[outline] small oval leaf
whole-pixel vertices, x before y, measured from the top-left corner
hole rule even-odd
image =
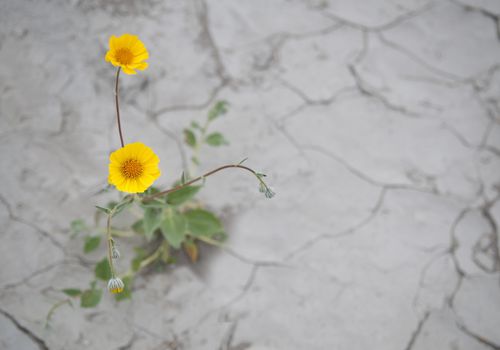
[[[88,253],[98,248],[99,245],[101,241],[101,237],[99,236],[89,236],[85,238],[84,249],[84,253]]]
[[[98,305],[101,299],[102,295],[102,290],[99,290],[94,288],[85,291],[82,293],[80,302],[80,306],[84,308],[90,308],[94,307]]]
[[[109,263],[106,257],[96,264],[95,271],[95,276],[99,279],[106,281],[108,281],[111,277],[111,272],[109,264]]]
[[[208,211],[201,209],[195,209],[184,214],[187,221],[189,232],[194,236],[212,236],[224,232],[222,224],[218,218],[212,213]]]
[[[167,199],[167,203],[173,205],[178,205],[182,204],[190,199],[196,195],[197,193],[201,188],[201,186],[188,186],[182,189],[169,193]]]
[[[164,237],[173,248],[178,249],[180,248],[182,242],[184,241],[187,227],[185,219],[183,215],[171,209],[169,209],[165,217],[160,226],[162,233]]]

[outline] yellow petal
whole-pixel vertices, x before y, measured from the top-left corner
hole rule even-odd
[[[146,62],[142,62],[134,66],[134,69],[142,70],[141,71],[146,69],[148,67],[148,63]]]
[[[130,48],[134,54],[138,54],[142,52],[147,52],[147,50],[143,42],[138,39]]]
[[[147,52],[143,52],[143,53],[136,55],[133,56],[132,61],[130,64],[133,65],[141,64],[141,63],[149,58],[149,54]]]
[[[130,75],[136,74],[136,69],[143,70],[149,66],[143,61],[149,59],[149,54],[144,44],[139,40],[138,36],[126,33],[118,37],[114,36],[114,35],[109,38],[109,49],[105,57],[105,61],[109,62],[116,67],[121,67],[124,73]],[[123,49],[130,50],[132,55],[131,61],[123,63],[123,60],[119,61],[117,59],[117,51],[121,50]]]
[[[133,75],[137,74],[135,70],[132,69],[127,66],[122,66],[122,69],[124,73],[129,75]]]
[[[115,49],[115,45],[117,41],[117,37],[113,35],[109,38],[109,46],[110,50],[114,50]]]
[[[110,154],[109,172],[108,181],[115,186],[119,191],[131,193],[139,193],[143,192],[153,184],[156,179],[161,175],[160,171],[158,167],[159,159],[152,149],[139,142],[128,144]],[[138,177],[129,177],[122,172],[122,167],[124,163],[132,159],[139,162],[142,166],[142,172],[138,173]]]
[[[109,62],[112,61],[113,57],[113,55],[111,51],[111,50],[107,52],[105,57],[105,61]]]
[[[140,157],[140,156],[146,147],[145,145],[139,142],[134,142],[136,143],[131,143],[126,145],[127,148],[126,152],[128,157],[136,157],[134,158]]]
[[[139,40],[137,36],[126,33],[119,37],[120,41],[120,45],[121,47],[132,48]]]

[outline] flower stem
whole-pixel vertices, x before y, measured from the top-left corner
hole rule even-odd
[[[253,174],[260,182],[265,184],[258,174],[252,169],[248,167],[238,164],[228,164],[230,165],[225,165],[212,170],[200,176],[185,183],[155,194],[147,196],[142,199],[143,202],[147,202],[155,198],[163,196],[169,193],[177,191],[201,180],[222,170],[232,168],[239,168],[247,171]]]
[[[56,310],[57,309],[65,304],[67,304],[71,306],[73,306],[71,300],[68,298],[57,302],[51,307],[46,317],[45,324],[45,328],[48,328],[52,317]]]
[[[124,147],[124,143],[123,138],[121,126],[120,116],[119,105],[119,75],[122,67],[118,67],[116,76],[115,91],[115,102],[116,106],[117,122],[119,134],[120,138],[121,146]]]
[[[201,236],[195,238],[197,239],[208,244],[216,246],[220,248],[224,248],[224,247],[223,243],[217,241],[207,237]]]
[[[133,277],[135,273],[136,274],[140,272],[141,270],[157,260],[161,255],[163,251],[166,248],[162,245],[160,245],[152,254],[141,261],[136,271],[135,272],[132,268],[128,270],[125,274],[121,276],[122,278],[129,277]]]
[[[133,231],[121,230],[115,229],[111,229],[111,233],[113,236],[129,238],[130,237],[134,237],[135,235]],[[99,232],[103,234],[107,234],[107,228],[106,230],[101,228],[98,228]]]
[[[196,143],[193,150],[193,155],[190,169],[189,174],[189,176],[197,171],[198,167],[201,148],[202,145],[205,141],[205,136],[210,123],[210,119],[209,121],[208,117],[204,125],[200,130],[200,137],[198,141]]]
[[[107,223],[107,234],[108,254],[108,260],[111,273],[111,277],[114,278],[115,276],[115,271],[113,263],[112,252],[112,248],[113,242],[111,230],[111,219],[113,215],[114,211],[114,209],[108,214]]]

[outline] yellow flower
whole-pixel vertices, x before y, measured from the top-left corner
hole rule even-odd
[[[119,191],[131,193],[141,193],[151,186],[156,179],[160,176],[160,171],[158,166],[159,160],[158,156],[149,147],[139,142],[126,145],[110,154],[109,175],[108,180],[110,184],[115,185]]]
[[[149,54],[144,44],[139,40],[137,36],[129,34],[124,34],[119,37],[111,36],[109,40],[109,50],[105,56],[105,60],[112,63],[115,67],[121,67],[125,74],[136,74],[135,69],[142,70],[146,69],[148,67],[148,63],[143,61],[148,60]]]

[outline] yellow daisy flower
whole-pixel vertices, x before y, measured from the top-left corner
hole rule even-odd
[[[104,59],[117,67],[121,67],[125,74],[136,74],[135,69],[142,70],[146,69],[148,67],[148,63],[143,61],[148,60],[149,54],[145,46],[136,35],[124,34],[119,37],[111,36],[109,40],[109,50]]]
[[[140,142],[137,142],[126,145],[110,154],[109,175],[108,180],[110,184],[114,185],[120,191],[130,193],[142,193],[153,184],[153,182],[161,175],[158,165],[160,160],[153,150]]]

